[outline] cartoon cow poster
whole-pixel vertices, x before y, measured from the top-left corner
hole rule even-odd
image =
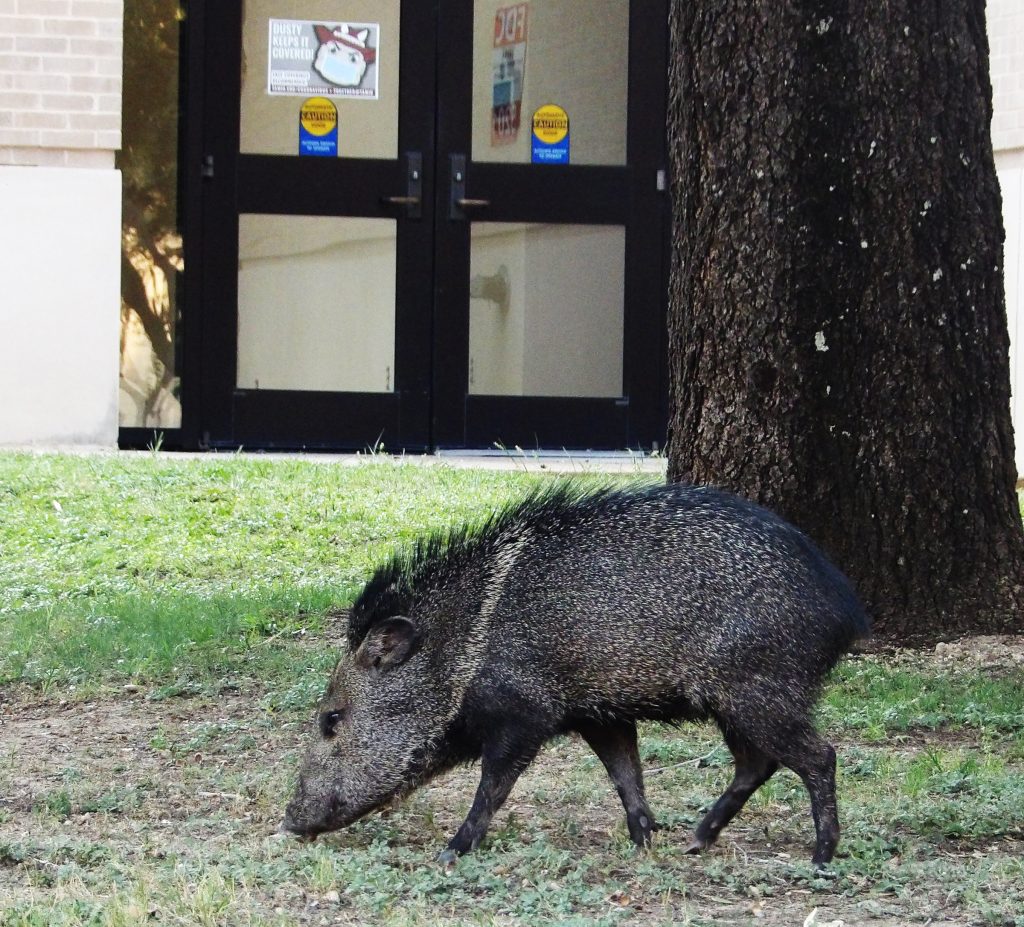
[[[272,95],[327,96],[372,100],[378,99],[378,72],[380,56],[380,27],[378,23],[364,23],[270,19],[269,23],[268,70],[268,93]]]

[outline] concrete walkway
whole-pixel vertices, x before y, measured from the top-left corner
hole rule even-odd
[[[665,474],[667,462],[664,456],[652,456],[630,451],[503,450],[443,451],[428,455],[406,454],[401,455],[356,453],[350,454],[299,452],[225,451],[195,452],[161,451],[157,453],[168,458],[205,459],[228,456],[236,456],[248,459],[291,460],[304,460],[315,463],[355,466],[372,462],[390,461],[397,465],[444,466],[460,469],[519,470],[527,472]],[[78,455],[117,456],[129,457],[154,454],[146,450],[119,450],[99,447],[61,446],[51,447],[31,446],[4,448],[0,450],[41,454],[56,453]]]

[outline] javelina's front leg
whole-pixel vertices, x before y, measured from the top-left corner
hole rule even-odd
[[[650,846],[653,832],[656,825],[645,796],[641,765],[637,742],[637,731],[635,723],[622,721],[605,723],[586,722],[576,725],[576,729],[601,760],[614,784],[625,809],[630,837],[641,848]]]
[[[519,776],[536,756],[541,743],[519,731],[506,730],[497,731],[484,743],[481,760],[481,777],[472,806],[465,820],[446,848],[438,857],[438,861],[445,864],[452,864],[458,856],[476,849],[484,836],[493,816],[505,801]]]

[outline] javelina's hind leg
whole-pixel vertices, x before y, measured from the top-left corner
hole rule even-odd
[[[602,724],[591,722],[584,722],[576,725],[576,729],[601,760],[615,786],[626,811],[628,827],[631,839],[640,847],[646,847],[650,845],[655,823],[645,796],[640,758],[637,743],[637,729],[633,722],[613,722]]]
[[[777,754],[780,761],[800,776],[810,794],[812,814],[816,830],[816,843],[812,863],[820,865],[826,864],[832,860],[838,842],[840,830],[838,820],[835,783],[836,755],[834,748],[820,737],[811,725],[807,723],[792,731],[779,746]]]
[[[438,858],[441,863],[453,863],[457,857],[477,848],[485,834],[491,820],[507,798],[517,779],[535,757],[542,743],[534,737],[527,737],[517,730],[496,730],[483,746],[481,761],[481,777],[472,806],[464,822]]]
[[[686,849],[688,853],[700,852],[714,843],[721,831],[742,808],[751,795],[772,776],[779,764],[741,736],[731,732],[725,732],[725,739],[734,757],[735,771],[732,783],[698,825],[693,839]]]

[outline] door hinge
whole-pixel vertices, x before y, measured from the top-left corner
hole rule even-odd
[[[203,156],[201,167],[201,178],[214,178],[214,156],[211,154],[207,154]]]

